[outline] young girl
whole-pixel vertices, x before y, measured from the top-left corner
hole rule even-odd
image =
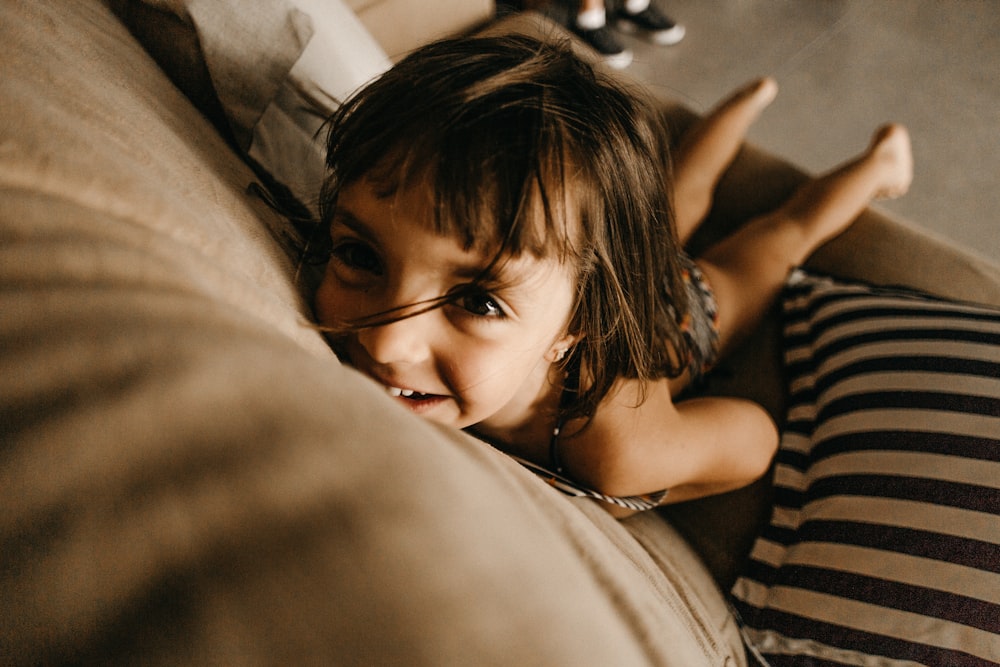
[[[348,101],[330,120],[327,179],[322,194],[323,228],[329,231],[328,264],[315,301],[317,317],[342,359],[375,381],[402,405],[430,420],[468,430],[541,471],[557,485],[632,510],[723,492],[749,483],[766,472],[777,444],[776,428],[762,408],[746,401],[723,398],[673,399],[761,318],[790,271],[822,243],[841,232],[873,198],[901,195],[911,180],[908,134],[899,125],[882,128],[861,156],[805,186],[777,211],[752,222],[692,262],[680,247],[706,213],[717,181],[735,155],[746,129],[777,92],[773,80],[760,80],[726,101],[688,136],[668,173],[666,134],[652,105],[575,57],[568,48],[520,37],[444,41],[420,49]]]

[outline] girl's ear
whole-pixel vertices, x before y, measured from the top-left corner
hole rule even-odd
[[[552,345],[546,354],[545,359],[550,363],[556,363],[564,359],[569,350],[584,337],[583,334],[566,334]]]

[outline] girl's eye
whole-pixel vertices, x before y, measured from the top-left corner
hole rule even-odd
[[[460,296],[455,303],[468,312],[479,317],[492,318],[506,318],[506,313],[496,300],[485,291],[472,289],[464,292]]]
[[[381,275],[382,269],[379,257],[372,248],[365,244],[355,241],[345,241],[334,245],[331,254],[331,259],[353,271],[363,272],[375,275]]]

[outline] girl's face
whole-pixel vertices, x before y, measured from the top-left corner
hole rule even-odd
[[[371,182],[363,179],[341,191],[331,225],[332,255],[315,299],[319,323],[346,334],[332,334],[347,362],[385,387],[388,393],[412,411],[437,422],[460,428],[481,424],[503,429],[525,424],[535,404],[552,393],[553,364],[576,339],[566,331],[575,295],[575,271],[555,258],[538,258],[526,252],[497,263],[494,270],[471,291],[442,306],[380,326],[350,330],[349,323],[405,306],[404,312],[418,312],[420,304],[467,288],[491,263],[493,256],[465,248],[457,239],[436,233],[429,223],[433,210],[420,187],[383,197]]]

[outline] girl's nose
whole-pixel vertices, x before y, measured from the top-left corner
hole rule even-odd
[[[358,340],[372,359],[380,364],[405,363],[415,363],[428,359],[430,348],[430,325],[434,315],[433,311],[392,322],[385,325],[362,329],[358,333]]]

